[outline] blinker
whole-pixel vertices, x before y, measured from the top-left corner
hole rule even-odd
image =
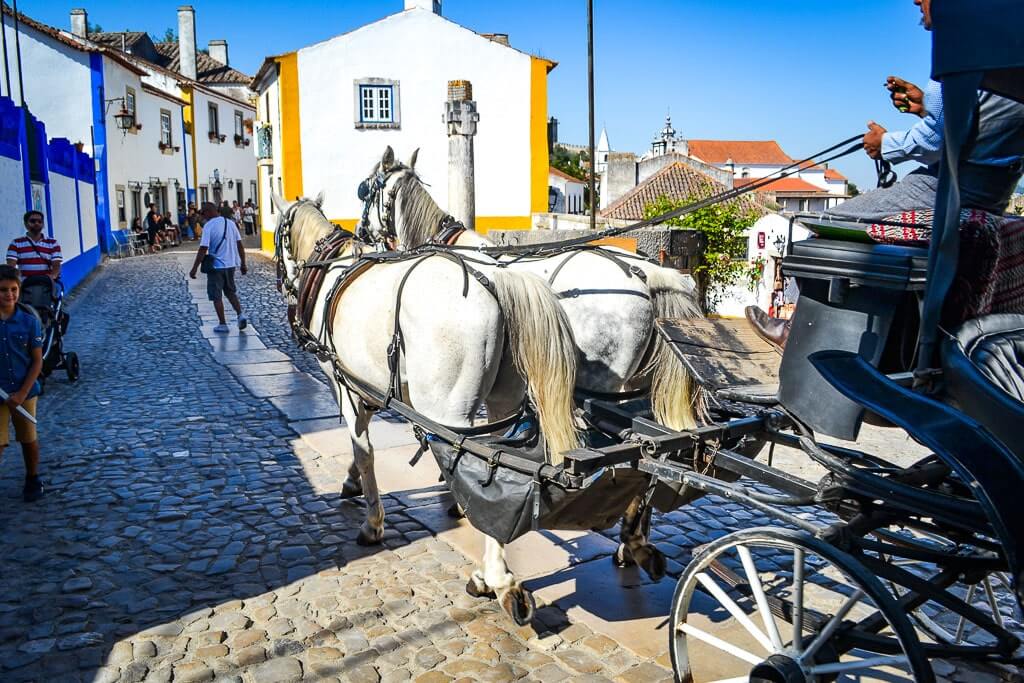
[[[363,180],[358,186],[357,193],[358,199],[365,202],[370,194],[370,190],[367,181]]]

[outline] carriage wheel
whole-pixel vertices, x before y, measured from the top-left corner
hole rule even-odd
[[[981,612],[983,616],[991,620],[993,625],[1024,641],[1024,612],[1016,598],[1009,573],[994,571],[985,574],[969,583],[958,582],[947,588],[946,592]],[[938,643],[949,645],[962,645],[984,647],[998,646],[996,635],[963,616],[929,601],[909,612],[910,617],[920,630]],[[953,556],[960,554],[966,549],[943,537],[918,530],[912,531],[900,531],[908,543]],[[918,560],[885,555],[880,558],[925,580],[930,580],[941,571],[933,564]],[[891,580],[884,582],[897,599],[906,594],[908,589]],[[881,538],[891,542],[899,536],[889,534]]]
[[[64,365],[69,382],[75,382],[79,379],[80,373],[80,365],[78,357],[75,352],[68,352],[64,358]]]
[[[807,683],[813,681],[914,681],[932,683],[935,679],[912,625],[880,582],[852,556],[804,532],[764,526],[732,533],[703,548],[685,569],[675,590],[670,618],[670,653],[677,680],[687,682]]]

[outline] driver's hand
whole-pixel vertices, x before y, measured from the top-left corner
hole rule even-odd
[[[870,158],[878,160],[882,158],[881,152],[882,138],[887,129],[872,121],[868,123],[868,131],[863,138],[863,147],[865,151]]]
[[[927,114],[923,100],[923,91],[914,84],[895,76],[889,76],[885,86],[890,92],[893,105],[896,109],[904,113],[911,113],[923,118]]]

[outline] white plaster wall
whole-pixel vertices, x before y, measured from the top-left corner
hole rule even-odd
[[[241,111],[244,119],[255,119],[255,111],[253,107],[197,89],[194,94],[195,99],[194,128],[196,139],[197,178],[194,186],[210,185],[214,169],[218,170],[221,181],[223,197],[230,203],[238,198],[236,188],[228,188],[228,181],[242,180],[243,190],[243,201],[251,198],[256,201],[256,197],[251,196],[250,181],[256,180],[256,162],[254,150],[255,140],[253,134],[243,131],[244,138],[251,140],[249,146],[236,146],[234,139],[234,111]],[[225,142],[212,142],[209,138],[210,129],[208,105],[211,101],[218,105],[219,130],[225,137]],[[211,187],[209,195],[212,201],[213,195]]]
[[[68,261],[80,254],[77,205],[75,194],[76,180],[51,170],[49,174],[50,188],[50,201],[51,223],[53,227],[53,236],[61,245],[63,260]]]
[[[7,246],[11,240],[24,232],[23,215],[26,210],[24,183],[22,161],[0,156],[0,248],[5,256]]]
[[[276,228],[278,216],[273,206],[270,194],[271,188],[276,192],[280,184],[282,168],[281,117],[279,93],[279,82],[275,76],[267,82],[264,89],[258,96],[258,121],[272,126],[271,135],[272,156],[269,164],[264,160],[259,167],[259,181],[263,200],[259,207],[259,220],[264,231],[272,231]],[[255,138],[251,146],[255,147],[256,143]],[[253,156],[257,153],[253,148]]]
[[[480,118],[475,144],[476,211],[478,216],[530,216],[530,56],[495,43],[430,12],[410,9],[347,34],[298,51],[298,60],[304,193],[310,195],[326,190],[325,213],[330,218],[357,218],[362,212],[355,190],[389,144],[403,161],[419,147],[417,169],[438,205],[447,209],[447,134],[442,118],[448,80],[465,79],[471,80]],[[353,81],[367,76],[399,81],[401,130],[359,130],[355,129]]]
[[[23,24],[19,24],[22,62],[22,79],[25,90],[25,103],[36,117],[45,123],[48,137],[64,137],[73,142],[83,142],[85,151],[92,153],[90,131],[92,122],[91,83],[88,54],[77,50]],[[11,16],[4,14],[3,19],[7,42],[7,55],[0,54],[0,70],[10,60],[11,83],[15,104],[19,104],[18,65],[15,48],[15,33]]]
[[[79,203],[81,218],[82,240],[85,252],[98,245],[95,196],[94,186],[87,182],[78,181]],[[116,207],[113,216],[116,220]]]
[[[738,179],[744,177],[742,172],[746,169],[748,178],[762,178],[772,174],[779,170],[784,166],[776,165],[763,165],[734,163],[735,177]],[[718,168],[728,171],[733,169],[729,165],[724,164],[712,164]]]
[[[119,107],[117,102],[107,113],[107,158],[109,202],[112,231],[121,229],[117,219],[115,186],[124,186],[126,193],[126,208],[127,228],[131,220],[130,182],[142,182],[142,201],[145,202],[145,193],[150,192],[149,178],[159,178],[167,187],[168,204],[175,213],[175,179],[185,188],[185,139],[182,122],[180,103],[142,89],[142,81],[138,75],[109,60],[104,61],[104,79],[107,99],[124,96],[126,85],[134,88],[136,96],[136,121],[142,128],[133,132],[124,133],[118,129],[114,117]],[[173,145],[179,147],[178,151],[165,152],[159,149],[160,135],[160,109],[168,110],[171,115]],[[142,215],[147,210],[143,206]]]

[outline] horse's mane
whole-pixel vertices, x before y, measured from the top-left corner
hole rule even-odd
[[[434,201],[414,172],[408,172],[396,181],[398,209],[401,216],[401,225],[396,225],[399,241],[407,248],[414,248],[429,242],[437,234],[440,222],[447,214]]]
[[[294,245],[298,240],[300,235],[308,231],[313,232],[314,236],[313,243],[318,239],[331,232],[342,229],[328,220],[314,200],[307,198],[301,198],[297,200],[298,206],[294,208],[292,227],[292,239]]]

